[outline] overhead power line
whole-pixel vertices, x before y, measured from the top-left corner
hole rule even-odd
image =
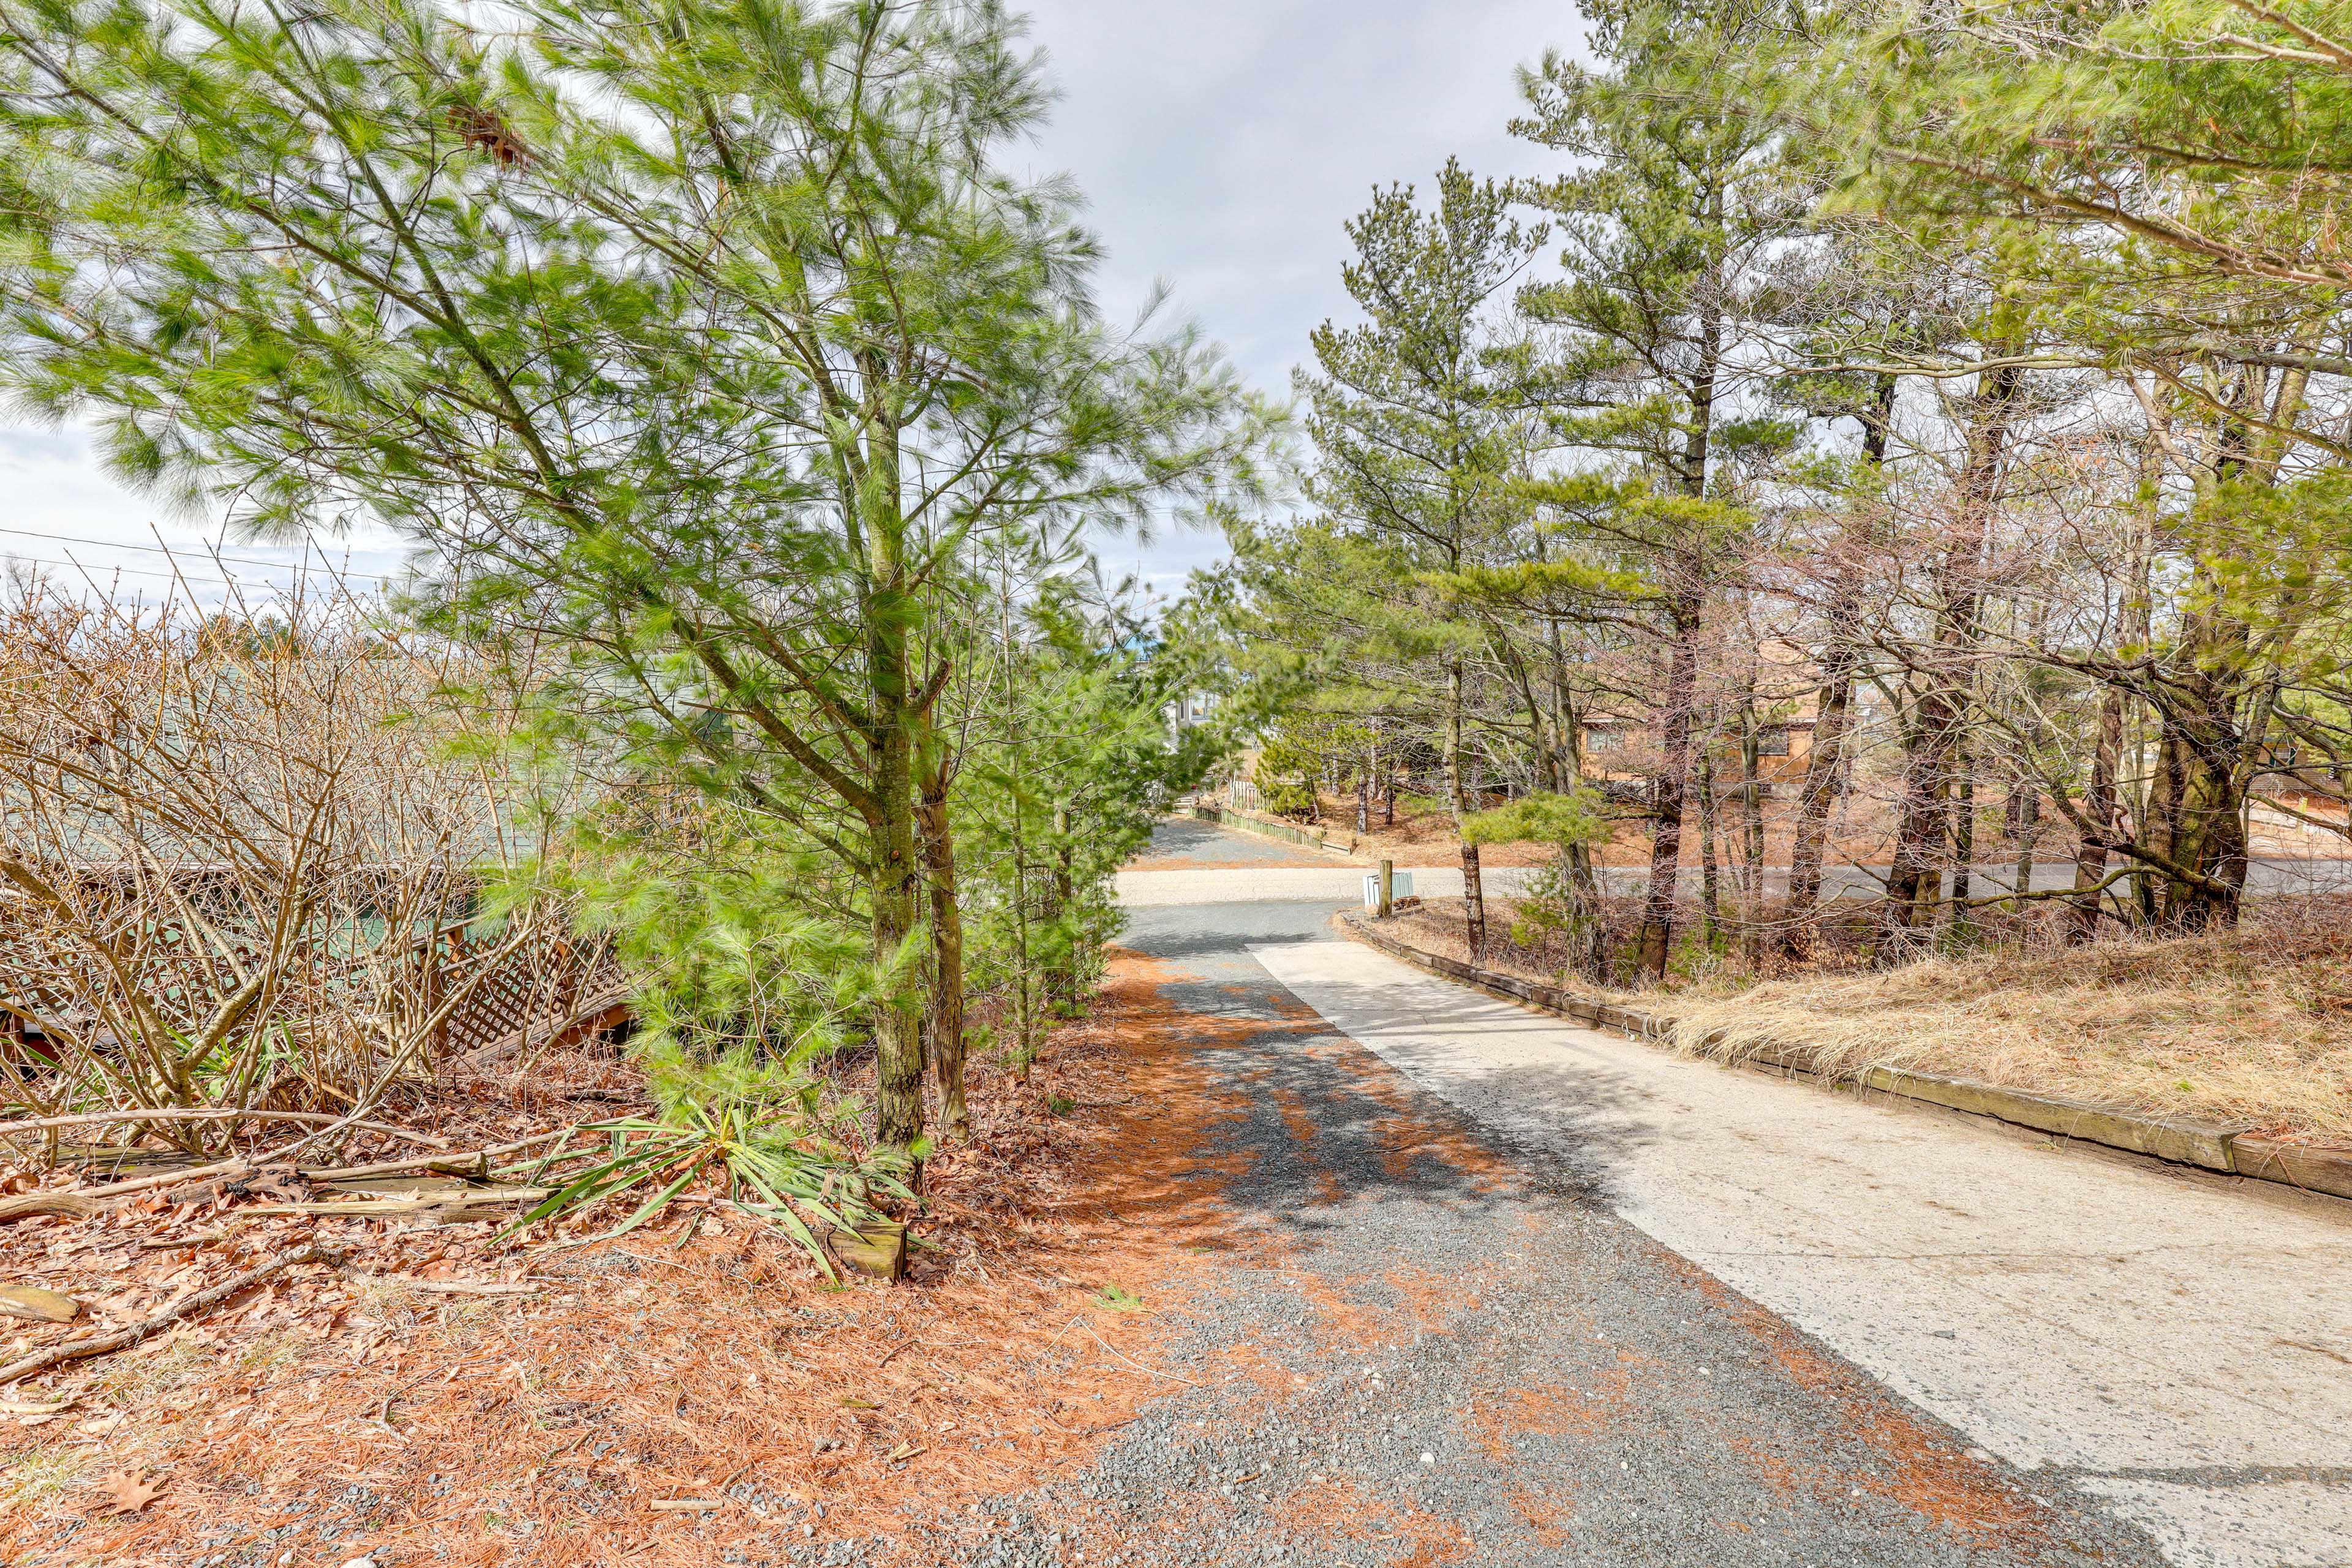
[[[217,554],[200,545],[179,551],[158,545],[144,545],[62,535],[0,526],[0,534],[101,549],[125,551],[281,569],[299,568],[306,563],[303,560],[278,561]],[[301,546],[284,546],[320,555],[322,561],[332,559],[325,549],[312,541]],[[389,553],[397,546],[346,548],[344,553],[373,554]],[[80,564],[77,563],[47,563],[53,564]]]
[[[216,585],[236,580],[224,574],[196,574],[193,575],[158,569],[115,565],[96,566],[68,559],[61,560],[37,556],[11,555],[5,558],[32,565],[72,570],[92,577],[103,575],[126,574],[176,581],[188,580],[205,585]]]

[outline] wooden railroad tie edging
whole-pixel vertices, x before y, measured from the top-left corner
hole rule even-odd
[[[1843,1079],[1824,1075],[1789,1054],[1765,1047],[1743,1054],[1731,1063],[1791,1077],[1853,1085],[1861,1090],[1945,1107],[2076,1141],[2246,1178],[2352,1200],[2352,1151],[2315,1148],[2258,1136],[2249,1130],[2009,1089],[1963,1078],[1877,1066]],[[1515,1003],[1667,1047],[1675,1044],[1675,1024],[1669,1018],[1577,995],[1557,986],[1486,970],[1412,946],[1351,913],[1341,913],[1334,921],[1351,938],[1421,968]]]
[[[1324,834],[1231,808],[1195,804],[1190,810],[1194,817],[1234,830],[1318,851],[1353,864],[1351,854],[1333,845]]]

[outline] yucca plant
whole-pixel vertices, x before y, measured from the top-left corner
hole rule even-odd
[[[618,1200],[635,1205],[604,1239],[628,1234],[661,1215],[697,1184],[721,1185],[735,1206],[775,1225],[832,1274],[812,1223],[854,1230],[881,1217],[877,1195],[913,1196],[906,1177],[929,1143],[870,1152],[856,1130],[866,1107],[824,1074],[820,1066],[856,1039],[856,1021],[870,1015],[875,996],[910,984],[918,954],[910,949],[882,972],[866,961],[864,937],[822,906],[825,868],[793,827],[739,806],[644,797],[641,793],[618,799],[574,825],[567,856],[531,865],[500,895],[558,885],[575,900],[590,930],[608,938],[635,983],[630,1054],[643,1068],[656,1111],[581,1127],[593,1144],[513,1170],[538,1184],[558,1165],[567,1173],[513,1228]]]
[[[875,1205],[876,1192],[911,1200],[914,1194],[884,1158],[857,1161],[837,1147],[809,1148],[804,1123],[792,1116],[740,1101],[718,1108],[682,1103],[665,1120],[623,1118],[583,1127],[580,1131],[609,1140],[609,1147],[521,1216],[509,1230],[579,1212],[615,1196],[642,1191],[647,1194],[624,1221],[611,1230],[571,1245],[619,1238],[658,1217],[700,1180],[724,1178],[728,1200],[737,1208],[773,1225],[806,1251],[830,1279],[834,1268],[809,1221],[814,1219],[835,1229],[855,1231],[886,1217]]]

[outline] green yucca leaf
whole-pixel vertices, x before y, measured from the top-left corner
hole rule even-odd
[[[752,1105],[677,1106],[673,1121],[625,1117],[583,1127],[581,1132],[608,1140],[604,1147],[551,1153],[530,1166],[539,1172],[572,1158],[592,1160],[509,1226],[509,1232],[649,1188],[654,1189],[625,1221],[611,1230],[564,1246],[615,1239],[640,1228],[664,1212],[698,1179],[731,1176],[764,1201],[734,1206],[773,1226],[815,1262],[829,1279],[836,1277],[810,1221],[845,1231],[883,1217],[869,1197],[874,1191],[911,1200],[912,1194],[892,1171],[871,1164],[861,1167],[831,1152],[812,1152],[798,1142],[806,1123],[767,1114]]]

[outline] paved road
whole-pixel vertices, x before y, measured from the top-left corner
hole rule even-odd
[[[1275,900],[1358,900],[1366,868],[1198,822],[1179,820],[1163,825],[1146,869],[1123,872],[1117,880],[1122,900],[1134,907]],[[2249,868],[2248,887],[2256,893],[2303,893],[2352,890],[2352,859],[2316,857],[2257,858]],[[1831,897],[1866,899],[1880,896],[1888,868],[1844,866],[1826,868],[1823,886]],[[1410,867],[1416,894],[1433,898],[1459,898],[1464,883],[1458,864]],[[2050,892],[2073,886],[2072,863],[2045,858],[2033,868],[2032,889]],[[1526,868],[1489,868],[1484,877],[1491,891],[1516,894],[1538,873]],[[1603,870],[1602,882],[1612,892],[1635,895],[1646,886],[1646,871],[1622,868]],[[2014,880],[2014,866],[1984,865],[1975,872],[1982,885],[2006,891]],[[1702,888],[1696,866],[1685,866],[1678,892],[1695,901]],[[1788,868],[1769,867],[1765,874],[1768,895],[1786,894]],[[1188,858],[1202,861],[1202,868],[1187,868],[1180,863]],[[1231,874],[1246,861],[1250,876]]]
[[[1931,1113],[1864,1106],[1818,1090],[1671,1058],[1487,1001],[1329,936],[1330,902],[1294,901],[1275,868],[1158,875],[1134,904],[1129,944],[1168,965],[1171,1002],[1264,1031],[1220,1034],[1211,1055],[1253,1097],[1238,1201],[1297,1232],[1300,1263],[1345,1298],[1401,1279],[1457,1280],[1464,1295],[1376,1357],[1360,1402],[1287,1410],[1265,1438],[1376,1505],[1456,1532],[1468,1555],[1411,1557],[1288,1544],[1289,1561],[1664,1563],[2170,1563],[2179,1568],[2345,1568],[2352,1557],[2352,1227],[2342,1208],[2040,1145]],[[1243,1563],[1246,1514],[1192,1543],[1129,1561]],[[1258,1335],[1264,1308],[1234,1303],[1201,1332]],[[1392,1152],[1400,1121],[1421,1127],[1416,1148],[1458,1152],[1400,1166]],[[1149,896],[1218,878],[1223,896],[1176,902]],[[1112,1485],[1144,1483],[1130,1453],[1106,1461]],[[1492,1160],[1474,1182],[1460,1148]],[[1300,1357],[1301,1380],[1329,1367]]]

